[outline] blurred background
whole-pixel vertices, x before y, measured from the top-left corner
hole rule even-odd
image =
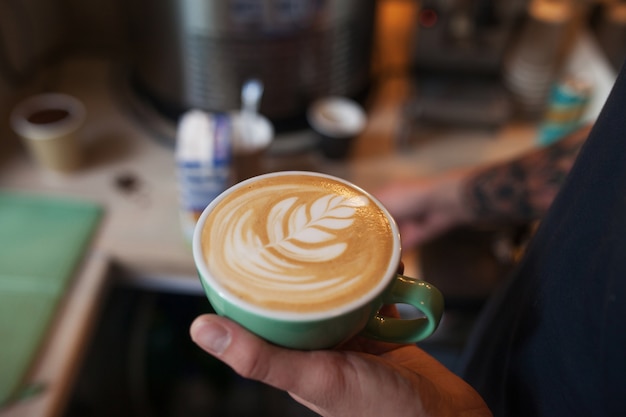
[[[283,393],[242,379],[202,353],[189,341],[188,326],[195,316],[210,309],[194,271],[189,245],[180,227],[175,158],[178,121],[191,108],[219,114],[240,110],[242,84],[254,77],[265,85],[258,111],[271,122],[274,134],[270,146],[254,158],[255,174],[288,169],[314,170],[343,177],[369,190],[406,177],[429,178],[454,168],[482,165],[510,158],[559,138],[558,133],[596,118],[626,54],[626,3],[614,0],[253,0],[204,1],[200,0],[0,0],[0,186],[3,191],[50,199],[89,201],[104,210],[88,244],[75,247],[76,263],[44,323],[19,385],[39,387],[34,393],[0,408],[0,416],[29,415],[88,416],[208,416],[312,416]],[[455,231],[403,255],[408,275],[429,279],[443,291],[448,305],[441,328],[422,346],[452,369],[483,302],[513,266],[533,226],[516,224]],[[86,118],[78,133],[84,161],[79,170],[58,176],[38,164],[8,122],[12,109],[24,98],[44,92],[62,92],[78,98],[85,106]],[[368,121],[343,158],[331,158],[319,151],[319,133],[308,123],[307,112],[315,101],[332,95],[351,99],[364,110]],[[547,111],[555,105],[553,90],[576,84],[573,120],[546,120]]]

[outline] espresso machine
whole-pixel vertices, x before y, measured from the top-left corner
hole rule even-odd
[[[411,63],[413,68],[415,93],[408,110],[410,117],[450,124],[498,125],[509,119],[511,111],[506,92],[500,81],[503,62],[515,39],[516,34],[526,14],[528,0],[511,0],[507,1],[489,0],[423,0],[416,17]]]
[[[194,107],[212,111],[228,111],[240,107],[240,92],[245,79],[258,78],[266,85],[260,111],[280,126],[280,122],[301,116],[314,99],[327,95],[357,96],[366,90],[370,82],[370,66],[376,6],[376,0],[238,0],[216,1],[194,0],[131,0],[125,1],[132,85],[158,110],[175,118],[188,108]]]

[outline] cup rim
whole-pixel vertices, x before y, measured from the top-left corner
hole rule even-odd
[[[336,96],[329,96],[317,100],[307,109],[306,116],[309,123],[313,129],[319,133],[331,138],[343,138],[356,136],[362,132],[366,125],[367,121],[367,115],[361,105],[355,101],[346,97]],[[333,113],[336,113],[337,119],[335,120],[324,116],[323,108],[330,108]]]
[[[395,277],[401,258],[401,245],[399,229],[395,221],[387,209],[370,193],[349,181],[332,175],[311,171],[292,171],[278,171],[260,175],[247,179],[234,185],[216,197],[202,212],[196,224],[192,240],[192,251],[195,264],[201,279],[215,291],[223,299],[240,309],[260,317],[291,322],[304,322],[321,320],[339,316],[359,309],[381,295]],[[383,278],[361,298],[332,309],[314,312],[300,313],[267,309],[236,297],[215,279],[211,275],[205,261],[201,245],[201,233],[202,227],[213,208],[232,192],[260,179],[289,175],[303,175],[320,177],[340,182],[355,189],[371,199],[381,210],[389,222],[394,240],[392,252]]]
[[[17,104],[11,113],[10,118],[11,126],[15,132],[24,137],[34,140],[45,140],[69,133],[80,127],[85,117],[86,112],[85,107],[81,101],[70,95],[62,93],[44,93],[28,97]],[[28,121],[28,117],[35,112],[38,111],[52,108],[65,110],[69,113],[68,117],[62,119],[51,123],[41,124],[32,123]]]

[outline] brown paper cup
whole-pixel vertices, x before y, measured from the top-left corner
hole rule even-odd
[[[75,98],[68,95],[55,93],[32,96],[18,104],[11,114],[11,125],[16,134],[21,137],[34,159],[42,166],[52,171],[65,173],[74,171],[81,166],[81,148],[77,134],[84,121],[85,111],[83,104]]]

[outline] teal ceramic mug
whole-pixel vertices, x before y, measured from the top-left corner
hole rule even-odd
[[[318,349],[334,347],[358,334],[393,343],[414,343],[431,335],[437,327],[443,312],[443,299],[441,293],[429,283],[397,274],[401,253],[400,239],[397,226],[389,213],[372,195],[345,180],[320,173],[293,171],[286,171],[261,175],[236,184],[212,201],[199,218],[193,238],[193,255],[202,285],[216,313],[230,318],[254,333],[275,344],[298,349]],[[384,316],[378,312],[384,304],[410,304],[422,314],[416,317],[405,319]]]

